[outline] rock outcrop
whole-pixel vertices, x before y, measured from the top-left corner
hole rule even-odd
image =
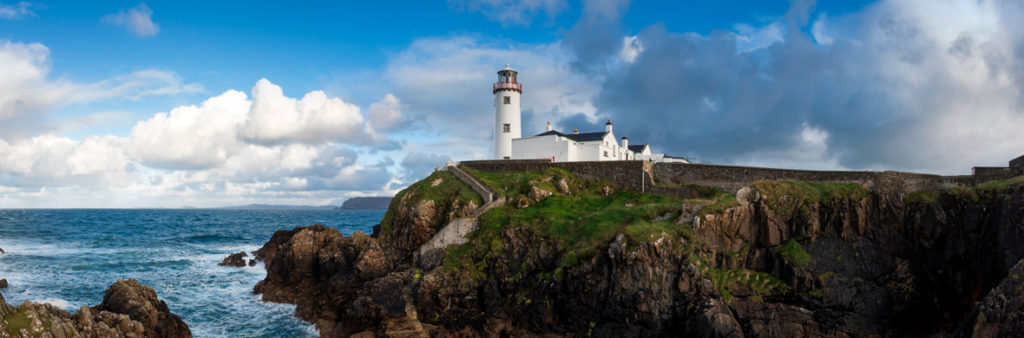
[[[241,252],[235,253],[224,258],[221,263],[217,265],[221,266],[245,267],[247,263],[245,258],[249,256],[245,251]]]
[[[876,185],[870,191],[857,185],[811,185],[799,182],[760,182],[735,194],[716,195],[697,201],[638,194],[607,186],[607,182],[584,184],[571,176],[545,179],[550,195],[537,202],[535,187],[505,187],[508,200],[530,199],[535,202],[519,210],[514,203],[485,213],[477,230],[467,236],[467,243],[447,246],[440,258],[422,259],[420,249],[452,218],[437,209],[453,204],[449,198],[424,202],[428,192],[403,191],[395,198],[376,238],[357,232],[348,237],[321,225],[278,231],[256,254],[265,261],[268,276],[254,288],[265,300],[296,304],[298,317],[316,324],[323,336],[533,336],[537,335],[596,336],[879,336],[902,335],[1019,336],[1021,332],[1024,275],[1018,262],[1024,255],[1024,188],[1012,184],[973,189],[908,193]],[[429,188],[434,176],[420,186]],[[529,177],[506,182],[528,182]]]
[[[152,288],[142,285],[134,279],[116,281],[107,291],[102,303],[94,307],[83,306],[78,312],[72,315],[52,305],[26,302],[17,307],[9,305],[0,296],[0,337],[192,337],[191,332],[185,323],[177,316],[171,313],[164,302],[160,301]]]

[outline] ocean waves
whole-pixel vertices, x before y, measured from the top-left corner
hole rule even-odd
[[[72,312],[85,305],[91,306],[100,303],[106,288],[117,279],[134,278],[154,288],[174,313],[180,315],[197,337],[244,337],[317,336],[313,326],[293,318],[294,306],[263,302],[251,290],[266,275],[262,264],[239,268],[217,266],[226,255],[241,251],[252,253],[278,229],[318,223],[336,227],[344,233],[367,231],[383,216],[383,212],[344,212],[313,210],[264,211],[260,210],[1,210],[0,215],[0,245],[7,253],[0,255],[0,278],[8,279],[10,286],[2,292],[9,302],[16,303],[26,300],[49,303]]]

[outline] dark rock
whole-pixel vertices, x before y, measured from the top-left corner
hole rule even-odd
[[[217,265],[222,266],[246,267],[246,262],[245,258],[249,255],[244,251],[242,252],[234,253],[224,258],[222,262]]]
[[[0,254],[4,254],[5,252],[1,247],[0,250]]]
[[[378,223],[372,227],[371,235],[370,236],[374,238],[378,238],[381,230],[381,225]]]
[[[8,287],[8,281],[5,279],[0,279],[0,289],[3,289]]]
[[[256,261],[255,259],[251,259],[248,261],[248,265],[250,266],[254,266],[256,265]]]
[[[586,256],[573,257],[573,264],[565,264],[569,244],[519,228],[503,229],[489,235],[485,257],[462,266],[446,266],[444,250],[415,254],[451,217],[450,207],[399,197],[392,207],[388,234],[375,238],[358,232],[348,237],[321,225],[278,231],[256,254],[265,261],[268,276],[253,289],[266,300],[296,304],[296,316],[316,324],[324,337],[356,335],[505,336],[769,336],[1023,336],[1024,268],[1018,262],[1024,255],[1024,188],[1012,186],[1001,190],[968,194],[956,191],[940,194],[934,201],[912,202],[900,191],[886,188],[854,197],[812,200],[742,190],[735,206],[708,216],[697,212],[679,218],[678,233],[664,232],[648,241],[631,241],[623,234]],[[596,193],[609,196],[615,191],[608,187]],[[507,212],[518,212],[511,201]]]
[[[1024,337],[1024,260],[1021,260],[1013,267],[1005,278],[981,301],[975,304],[972,310],[959,328],[958,336],[967,337]]]
[[[188,327],[178,316],[171,313],[165,302],[159,300],[154,290],[150,287],[141,285],[136,279],[118,280],[108,288],[100,305],[91,309],[96,312],[103,311],[128,315],[132,319],[138,321],[146,328],[146,337],[192,337],[191,332]]]
[[[15,337],[192,337],[188,327],[176,316],[167,312],[164,302],[154,305],[157,298],[151,288],[142,286],[135,280],[115,282],[106,292],[109,297],[112,292],[126,304],[122,306],[103,307],[107,302],[96,307],[83,306],[76,314],[72,315],[52,305],[26,302],[16,307],[8,305],[0,296],[0,318],[6,318],[11,313],[30,319],[30,322],[0,322],[9,326],[0,325],[0,336],[8,337],[7,332],[21,332]],[[147,313],[162,313],[162,316],[157,316],[155,325]],[[115,308],[130,310],[134,315],[119,311]],[[171,319],[177,319],[176,323],[170,324]],[[170,330],[167,329],[169,325],[174,327]]]

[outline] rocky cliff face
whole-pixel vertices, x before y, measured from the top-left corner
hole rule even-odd
[[[192,337],[191,332],[185,323],[177,316],[171,313],[165,303],[159,300],[154,290],[133,279],[117,281],[107,290],[102,303],[94,307],[83,306],[76,314],[72,315],[51,305],[26,302],[16,307],[8,305],[0,295],[0,337]]]
[[[429,178],[395,197],[378,237],[357,233],[347,237],[330,228],[315,226],[278,231],[256,256],[266,261],[268,277],[254,289],[267,300],[297,304],[297,315],[316,324],[323,336],[529,335],[606,336],[884,336],[894,335],[1021,336],[1022,304],[1019,260],[1024,256],[1024,189],[1016,182],[998,182],[975,189],[906,193],[879,185],[868,190],[855,185],[817,185],[788,181],[758,182],[734,195],[709,192],[705,199],[684,200],[617,190],[606,181],[582,181],[563,172],[542,173],[494,175],[480,178],[514,202],[486,212],[466,244],[449,246],[442,259],[421,259],[415,251],[449,221],[463,214],[457,194],[438,200],[426,199],[439,178]],[[550,182],[568,182],[563,190]]]

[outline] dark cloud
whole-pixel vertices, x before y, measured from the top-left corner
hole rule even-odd
[[[576,59],[571,66],[576,69],[591,72],[604,72],[609,57],[618,53],[623,40],[621,20],[622,16],[628,8],[631,1],[627,0],[595,0],[585,2],[581,18],[567,34],[563,42],[567,47],[576,52]]]
[[[829,36],[830,44],[821,45],[807,32],[814,1],[795,1],[785,17],[787,28],[785,39],[753,52],[738,52],[735,32],[717,31],[706,36],[668,32],[661,24],[648,27],[638,35],[644,49],[634,62],[608,73],[587,66],[579,69],[604,76],[603,86],[595,101],[599,117],[613,119],[617,134],[647,138],[655,150],[677,155],[694,156],[717,163],[777,163],[769,156],[781,156],[819,141],[823,153],[818,162],[834,161],[841,167],[963,172],[973,165],[991,165],[1013,152],[1013,144],[1024,153],[1024,139],[1008,137],[1014,130],[998,124],[986,125],[985,120],[1022,123],[1019,89],[1022,71],[1022,52],[1005,52],[999,36],[989,36],[987,42],[979,39],[968,26],[952,37],[941,36],[934,25],[955,25],[960,22],[941,22],[949,18],[924,17],[907,11],[906,4],[886,1],[829,23],[845,35]],[[598,29],[593,43],[568,43],[575,51],[582,66],[597,63],[590,55],[607,55],[609,46],[597,42],[607,31]],[[1019,46],[1023,36],[1018,23],[1005,23],[1012,27],[994,27],[1004,33],[1016,31],[1012,41]],[[566,40],[588,35],[581,29],[589,19],[585,16]],[[972,79],[976,71],[988,71],[992,81]],[[573,117],[561,124],[584,124],[582,117]],[[820,163],[806,163],[805,167],[820,167]],[[952,18],[969,23],[971,18]],[[999,84],[1006,79],[1016,85]],[[979,99],[990,94],[993,99]],[[803,161],[813,161],[797,155]]]

